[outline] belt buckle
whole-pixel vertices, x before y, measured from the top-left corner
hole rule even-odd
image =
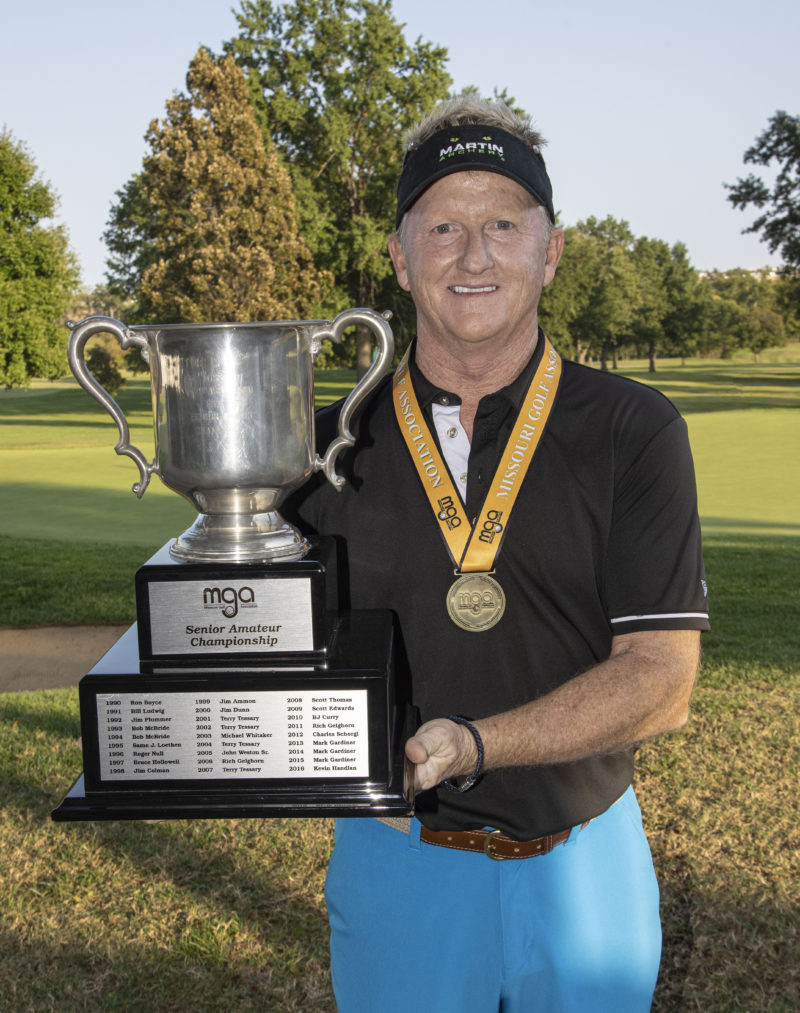
[[[502,861],[506,860],[505,856],[499,855],[495,853],[493,842],[493,838],[502,832],[498,829],[494,829],[487,834],[483,843],[483,849],[486,855],[493,860],[498,861]]]

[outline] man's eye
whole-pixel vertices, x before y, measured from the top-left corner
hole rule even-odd
[[[513,228],[513,224],[506,220],[497,220],[496,227],[501,230],[508,230]]]
[[[451,230],[451,226],[445,223],[436,226],[434,230],[437,234],[446,234]]]

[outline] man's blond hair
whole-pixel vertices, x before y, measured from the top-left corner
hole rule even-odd
[[[504,102],[487,100],[475,95],[462,95],[441,103],[424,119],[404,134],[404,145],[408,151],[418,147],[439,130],[466,125],[478,125],[502,129],[516,137],[539,154],[546,141],[532,125],[529,117],[521,117]]]

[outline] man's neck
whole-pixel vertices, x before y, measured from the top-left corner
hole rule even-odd
[[[536,347],[539,333],[536,329],[532,336],[509,344],[500,349],[472,344],[457,347],[419,338],[415,354],[417,366],[431,383],[458,396],[461,400],[460,418],[470,440],[475,416],[481,398],[511,384],[527,365]]]

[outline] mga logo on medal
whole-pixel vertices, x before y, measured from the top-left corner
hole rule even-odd
[[[453,583],[448,594],[447,607],[452,621],[463,629],[472,632],[481,632],[492,628],[498,623],[504,614],[506,602],[503,590],[495,578],[489,573],[472,573],[462,575]]]
[[[452,530],[460,526],[461,520],[457,514],[457,510],[452,497],[448,495],[438,500],[437,504],[439,508],[438,519],[447,525],[448,529]]]
[[[499,510],[488,510],[486,519],[483,522],[477,538],[482,542],[488,544],[492,544],[496,536],[502,533],[504,526],[501,522],[503,511]]]

